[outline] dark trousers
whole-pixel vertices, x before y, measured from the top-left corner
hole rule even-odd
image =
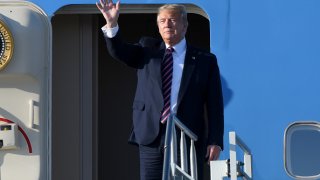
[[[160,132],[158,136],[154,142],[148,145],[139,145],[140,168],[140,180],[161,180],[162,178],[163,163],[164,155],[164,148],[165,134],[165,130],[166,126],[162,124],[160,126]]]
[[[160,131],[159,135],[158,136],[154,142],[148,145],[139,145],[140,169],[140,180],[161,180],[162,178],[163,165],[164,153],[165,131],[166,125],[161,124]],[[197,163],[198,175],[198,179],[201,180],[203,175],[203,169],[204,157],[202,148],[196,148],[197,150]],[[178,154],[178,161],[180,161],[179,155],[179,151]],[[191,144],[187,143],[188,144],[187,148]],[[179,142],[179,138],[177,138],[178,140]]]

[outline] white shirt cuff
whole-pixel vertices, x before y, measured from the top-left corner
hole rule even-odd
[[[119,28],[118,24],[116,27],[112,28],[107,28],[106,25],[101,28],[101,29],[104,35],[109,38],[114,38],[112,37],[116,36],[117,33],[119,29]]]

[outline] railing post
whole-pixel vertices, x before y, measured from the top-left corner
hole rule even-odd
[[[229,141],[230,145],[229,143],[230,151],[230,179],[233,180],[237,180],[237,169],[236,162],[237,164],[236,155],[236,136],[235,132],[229,132]]]
[[[180,158],[181,166],[182,170],[188,173],[188,164],[187,151],[186,142],[185,135],[184,131],[181,131],[180,146]]]
[[[197,160],[195,147],[194,142],[194,140],[191,140],[190,153],[190,163],[191,173],[191,177],[195,179],[196,180],[197,180],[198,175],[197,172]]]
[[[163,173],[162,180],[169,180],[170,172],[170,166],[171,168],[170,161],[170,147],[172,135],[172,131],[171,131],[173,124],[173,119],[171,114],[169,118],[166,122],[167,122],[166,131],[165,139],[164,152],[164,156]]]
[[[163,173],[162,180],[173,180],[177,178],[181,178],[185,180],[197,180],[197,164],[196,151],[194,141],[197,141],[197,136],[181,122],[178,118],[171,114],[167,122],[167,126],[165,140],[164,152],[164,156]],[[180,149],[180,158],[181,168],[177,163],[177,150],[176,127],[181,130]],[[188,163],[187,151],[185,135],[189,136],[191,141],[190,150],[190,164],[191,174],[188,173],[189,170]]]
[[[172,139],[171,140],[170,157],[171,161],[170,162],[171,172],[172,176],[176,176],[175,167],[175,166],[177,162],[177,143],[176,132],[175,128],[174,123],[172,123],[171,130],[171,135]],[[170,120],[173,121],[173,119]]]

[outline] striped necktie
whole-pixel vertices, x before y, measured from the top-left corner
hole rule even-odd
[[[162,90],[164,101],[164,106],[162,111],[160,121],[161,119],[161,123],[165,123],[170,114],[171,110],[170,111],[171,92],[172,81],[173,67],[173,58],[172,53],[174,50],[173,48],[169,47],[168,49],[167,47],[165,54],[164,53],[164,58],[161,65],[162,85]]]

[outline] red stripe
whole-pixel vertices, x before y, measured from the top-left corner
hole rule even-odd
[[[165,117],[169,115],[170,113],[170,107],[166,107],[165,111],[162,113],[161,118],[163,121],[164,117]]]
[[[161,120],[161,123],[165,123],[170,114],[169,114]]]
[[[167,114],[169,112],[170,108],[171,107],[167,107],[163,113],[163,115]]]
[[[171,93],[171,84],[169,84],[165,85],[165,87],[163,89],[163,95],[166,96],[167,96],[170,91]]]
[[[172,79],[172,73],[167,77],[166,78],[163,82],[163,84],[167,84],[170,83],[171,85]]]
[[[18,125],[18,128],[20,132],[21,132],[25,139],[29,150],[29,153],[32,153],[32,146],[30,141],[27,135],[23,129]],[[4,118],[0,118],[0,122],[1,121],[8,123],[15,123],[12,121]]]
[[[165,103],[164,107],[170,107],[170,103],[169,100]]]
[[[167,97],[166,95],[164,99],[165,101],[170,100],[167,98],[170,98],[171,94],[167,94]]]
[[[164,97],[164,101],[166,102],[169,101],[170,97],[171,97],[171,93],[165,93],[167,94],[163,93]]]
[[[163,84],[163,88],[161,89],[166,89],[164,88],[168,89],[166,88],[171,88],[172,81],[172,77],[168,77],[168,79],[165,79],[162,84]]]
[[[163,85],[162,90],[165,91],[168,89],[171,89],[172,81],[168,81],[170,82],[163,83]]]
[[[163,79],[164,79],[169,76],[172,76],[173,72],[173,69],[170,70],[172,71],[167,71],[162,74]]]
[[[164,66],[163,64],[164,68],[163,66],[162,70],[166,70],[167,68],[171,68],[169,66],[171,65],[172,67],[173,63],[173,59],[168,59],[168,62],[164,62]],[[170,60],[170,61],[169,62],[169,60]]]

